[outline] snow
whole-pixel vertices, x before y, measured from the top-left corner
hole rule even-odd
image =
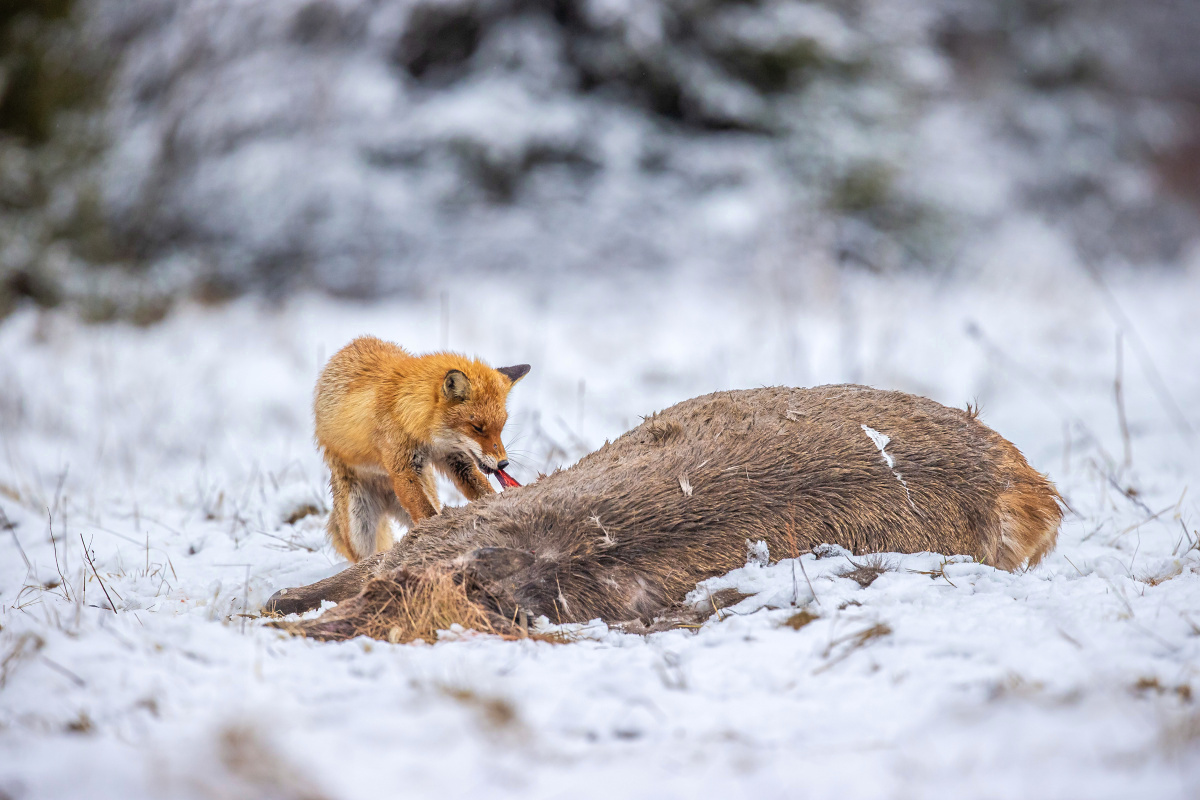
[[[917,510],[907,483],[899,471],[894,468],[895,464],[894,457],[886,451],[886,447],[891,440],[890,437],[864,424],[860,426],[880,452],[882,458],[897,480],[905,489],[909,504],[915,511]]]
[[[457,280],[448,272],[428,295],[362,305],[315,296],[179,308],[156,327],[87,326],[65,312],[22,310],[0,324],[0,507],[13,529],[0,531],[0,794],[15,798],[288,797],[784,797],[1191,798],[1200,790],[1200,532],[1197,453],[1200,273],[1108,273],[1103,282],[1068,259],[1053,266],[1055,232],[1030,223],[992,231],[993,244],[957,276],[754,268],[723,284],[687,275]],[[322,361],[354,335],[368,332],[425,352],[447,344],[497,363],[532,363],[532,373],[513,391],[507,443],[518,481],[565,464],[669,404],[714,389],[854,380],[982,408],[981,416],[1056,482],[1070,506],[1057,547],[1036,569],[1009,574],[949,553],[852,557],[834,546],[797,558],[748,543],[748,565],[699,585],[690,599],[702,605],[723,588],[748,596],[695,629],[633,636],[596,622],[568,627],[574,643],[503,642],[466,631],[448,632],[437,644],[321,643],[288,637],[253,616],[272,591],[317,580],[342,568],[322,533],[328,489],[311,437],[310,391]],[[865,565],[881,572],[868,586],[843,575]],[[1113,389],[1122,383],[1129,456]]]
[[[880,452],[883,459],[890,469],[894,469],[894,458],[886,452],[886,447],[891,441],[890,437],[864,424],[861,427],[868,437]]]

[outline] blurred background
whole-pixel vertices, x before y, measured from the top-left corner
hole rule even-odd
[[[819,0],[294,0],[266,3],[237,0],[5,0],[0,21],[0,315],[23,303],[64,304],[88,320],[157,321],[180,299],[218,300],[248,293],[276,299],[307,289],[353,298],[436,297],[450,277],[503,273],[542,293],[559,281],[601,276],[635,287],[648,276],[687,270],[694,279],[720,282],[764,275],[784,292],[809,292],[811,276],[836,271],[954,275],[975,270],[997,249],[1028,237],[1031,220],[1062,257],[1099,270],[1181,270],[1200,261],[1200,6],[1188,0]]]
[[[518,476],[528,480],[625,431],[641,415],[699,393],[726,388],[853,381],[923,393],[950,405],[982,401],[986,419],[1020,444],[1043,470],[1091,457],[1103,476],[1129,481],[1135,453],[1153,453],[1156,469],[1192,462],[1200,420],[1200,330],[1200,5],[1186,0],[818,0],[141,0],[7,0],[0,16],[0,276],[0,340],[14,357],[0,360],[0,430],[6,431],[9,473],[50,491],[74,449],[111,476],[113,443],[158,442],[156,471],[236,451],[252,461],[295,450],[322,480],[308,437],[310,386],[324,359],[353,336],[371,332],[419,352],[448,347],[535,369],[514,399],[512,436],[529,448]]]

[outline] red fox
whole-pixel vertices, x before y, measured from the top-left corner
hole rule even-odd
[[[441,511],[433,468],[448,476],[469,501],[494,492],[485,475],[502,472],[509,463],[500,436],[507,419],[506,400],[511,387],[529,372],[529,364],[494,369],[478,360],[447,352],[415,356],[396,345],[373,337],[359,337],[344,347],[329,360],[318,379],[314,399],[315,437],[330,470],[333,507],[327,526],[332,545],[352,563],[393,546],[388,516],[410,526]]]

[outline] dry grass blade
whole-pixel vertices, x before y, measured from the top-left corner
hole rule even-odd
[[[1123,380],[1123,345],[1122,332],[1118,331],[1116,335],[1116,367],[1114,383],[1114,397],[1123,445],[1123,453],[1122,470],[1128,470],[1132,465],[1132,459],[1131,438],[1127,418],[1124,399]]]
[[[317,552],[319,548],[315,546],[308,544],[298,535],[294,535],[286,537],[278,535],[265,531],[259,531],[260,534],[274,540],[280,544],[269,544],[264,546],[270,549],[282,551],[303,551],[311,553]]]
[[[1142,520],[1127,527],[1115,535],[1109,542],[1109,546],[1113,546],[1121,537],[1157,519],[1167,512],[1176,508],[1176,504],[1164,508],[1157,512],[1152,512],[1147,507],[1147,511],[1150,515]],[[1145,506],[1139,502],[1139,505]]]
[[[32,572],[32,566],[16,534],[16,524],[10,521],[3,509],[0,507],[0,527],[10,532],[25,565],[27,573]]]
[[[802,573],[817,605],[820,607],[821,603],[820,599],[817,595],[801,558],[797,557],[793,562],[799,564]]]
[[[99,575],[87,546],[80,533],[81,546],[82,544],[85,558],[93,573],[101,587],[113,613],[117,613],[115,606],[102,579]]]
[[[841,637],[830,642],[823,654],[827,659],[836,647],[845,645],[844,649],[835,657],[813,671],[814,675],[822,673],[844,660],[871,641],[891,634],[893,630],[888,624],[880,622],[858,632]]]
[[[1154,390],[1161,405],[1175,425],[1178,431],[1184,435],[1189,446],[1194,448],[1196,444],[1196,432],[1188,418],[1163,379],[1150,353],[1098,268],[1093,264],[1085,262],[1084,267],[1098,288],[1108,308],[1110,314],[1122,331],[1127,335],[1146,377]]]
[[[26,632],[17,636],[8,650],[0,659],[0,690],[5,686],[8,678],[21,660],[31,657],[42,649],[45,643],[41,637],[31,632]]]
[[[59,561],[57,551],[57,544],[54,536],[52,515],[49,508],[47,507],[48,525],[56,569],[60,578],[60,584],[63,588],[64,595],[68,601],[72,600],[69,586],[62,567]]]
[[[909,569],[908,572],[915,574],[919,574],[928,576],[932,579],[942,578],[950,585],[955,588],[958,588],[945,574],[945,567],[950,563],[948,559],[943,559],[942,563],[936,568],[929,570],[917,570]]]

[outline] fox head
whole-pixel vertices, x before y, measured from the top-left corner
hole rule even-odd
[[[512,386],[529,372],[530,366],[526,364],[493,369],[478,361],[472,361],[446,371],[441,386],[439,399],[443,407],[441,428],[439,435],[445,448],[469,454],[483,473],[488,474],[507,467],[509,461],[500,435],[507,421],[506,399]]]

